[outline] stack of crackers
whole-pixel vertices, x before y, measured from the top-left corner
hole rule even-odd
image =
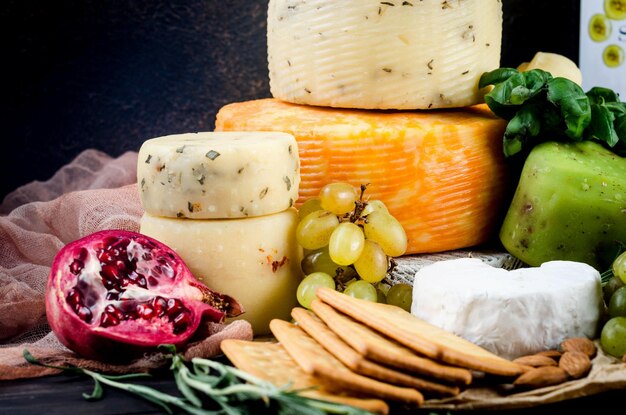
[[[280,387],[289,384],[293,390],[308,389],[302,394],[313,398],[343,403],[385,415],[389,410],[388,401],[407,406],[419,406],[426,397],[443,397],[456,395],[472,383],[473,371],[507,377],[515,377],[525,372],[528,367],[499,357],[472,343],[423,321],[398,307],[360,300],[329,289],[319,289],[310,311],[302,308],[294,308],[291,315],[297,324],[274,319],[269,327],[279,343],[226,340],[221,343],[222,350],[235,366]]]

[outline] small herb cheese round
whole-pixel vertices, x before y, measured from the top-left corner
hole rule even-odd
[[[144,210],[153,215],[176,218],[211,219],[256,217],[284,211],[293,205],[297,199],[300,180],[298,148],[295,138],[291,134],[276,132],[203,132],[159,137],[145,141],[139,152],[137,171],[138,185]]]

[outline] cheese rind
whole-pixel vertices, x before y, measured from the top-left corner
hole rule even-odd
[[[279,132],[231,132],[227,133],[204,132],[165,136],[145,141],[139,152],[137,174],[142,204],[147,213],[167,217],[203,219],[214,218],[240,218],[278,213],[292,206],[298,197],[299,181],[299,165],[297,144],[293,136]]]
[[[481,74],[499,67],[501,47],[502,19],[502,3],[495,0],[434,1],[314,0],[270,0],[268,11],[268,56],[271,93],[276,98],[295,103],[335,107],[373,109],[422,109],[460,107],[476,104],[482,100],[482,95],[477,86]]]
[[[507,121],[495,117],[485,105],[453,110],[425,111],[369,111],[325,108],[287,103],[274,99],[263,99],[226,105],[219,110],[216,122],[216,131],[233,131],[277,130],[292,133],[298,141],[301,169],[300,196],[298,204],[317,195],[324,185],[334,182],[349,182],[355,186],[370,183],[365,196],[383,201],[393,216],[403,225],[408,237],[407,253],[439,252],[477,245],[496,237],[500,211],[505,201],[503,195],[510,186],[502,149],[502,137]]]
[[[178,253],[196,277],[210,288],[233,297],[243,305],[245,312],[240,318],[250,322],[255,335],[269,334],[269,321],[274,318],[289,319],[291,309],[297,305],[296,290],[302,278],[300,267],[303,252],[296,239],[295,232],[298,220],[297,212],[293,207],[282,212],[261,217],[238,219],[227,219],[193,220],[166,218],[146,214],[142,217],[140,232],[152,237],[168,245]]]
[[[562,341],[571,337],[582,337],[595,338],[602,307],[602,291],[599,273],[592,267],[582,263],[566,261],[554,261],[545,263],[537,268],[523,268],[512,271],[495,268],[473,257],[453,260],[436,262],[419,270],[414,277],[412,314],[436,326],[454,333],[502,357],[511,359],[545,350],[557,348]]]

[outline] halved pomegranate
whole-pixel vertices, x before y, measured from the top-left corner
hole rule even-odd
[[[95,233],[68,244],[57,253],[51,269],[46,292],[46,311],[50,326],[61,342],[70,349],[85,357],[97,359],[126,360],[156,348],[159,344],[173,344],[180,347],[187,343],[199,327],[203,317],[215,322],[222,322],[225,316],[235,316],[243,312],[242,306],[233,299],[210,290],[195,278],[178,255],[163,243],[142,234],[120,230],[107,230]]]

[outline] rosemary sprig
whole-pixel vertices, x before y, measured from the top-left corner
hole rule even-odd
[[[207,359],[193,358],[190,366],[171,344],[163,346],[171,359],[170,369],[177,387],[182,396],[174,396],[144,385],[123,382],[129,379],[151,377],[143,373],[119,375],[106,375],[91,370],[70,366],[55,366],[41,363],[25,349],[23,354],[25,359],[32,364],[58,369],[67,372],[91,377],[94,382],[94,388],[91,394],[83,394],[84,399],[95,400],[103,398],[103,385],[129,392],[153,403],[169,414],[176,408],[195,415],[245,415],[258,413],[261,407],[264,413],[274,413],[280,415],[321,415],[328,414],[365,415],[370,413],[361,409],[345,405],[309,398],[301,394],[302,390],[294,390],[288,385],[277,387],[248,373],[227,365]]]

